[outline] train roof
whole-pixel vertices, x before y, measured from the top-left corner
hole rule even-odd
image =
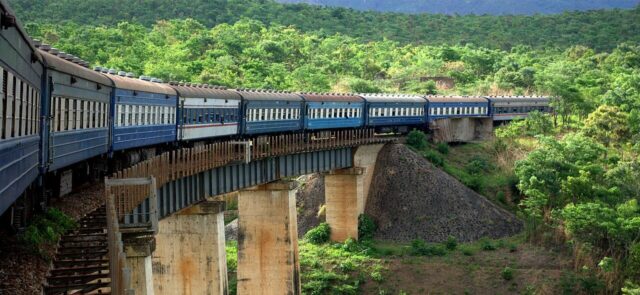
[[[420,103],[426,103],[426,100],[422,97],[417,95],[403,94],[392,94],[381,93],[377,94],[357,94],[362,97],[369,102],[399,102]]]
[[[67,60],[43,50],[39,48],[39,53],[43,58],[47,67],[48,68],[71,75],[101,84],[111,86],[113,86],[113,82],[104,75],[93,71],[87,68],[80,65]]]
[[[336,93],[299,93],[306,101],[319,102],[364,102],[363,98],[357,95],[352,94]]]
[[[29,46],[31,50],[39,61],[42,61],[42,57],[34,45],[33,41],[26,32],[21,22],[17,17],[15,13],[10,6],[7,0],[0,0],[0,10],[3,11],[8,15],[13,17],[13,21],[15,21],[15,27],[22,38]],[[2,16],[3,19],[6,16]]]
[[[508,102],[515,101],[547,101],[547,103],[550,99],[549,97],[535,96],[486,96],[485,98],[489,99],[489,100],[498,102],[505,101],[510,101]]]
[[[176,90],[167,84],[147,81],[139,79],[131,78],[125,76],[121,76],[113,74],[104,74],[114,82],[116,88],[130,90],[140,91],[152,93],[163,94],[173,96],[177,96]]]
[[[303,99],[300,95],[292,93],[279,91],[269,90],[234,90],[241,95],[243,99],[253,101],[303,101]]]
[[[241,100],[242,98],[237,92],[228,90],[226,88],[209,86],[198,85],[194,86],[195,85],[175,84],[170,83],[170,87],[174,88],[178,93],[181,97],[196,98],[210,98],[214,99],[237,100]]]
[[[478,96],[462,96],[456,95],[454,96],[426,96],[425,98],[430,102],[445,102],[443,103],[452,102],[481,102],[486,103],[488,102],[486,98]]]

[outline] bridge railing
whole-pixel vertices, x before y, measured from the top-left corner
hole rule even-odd
[[[146,160],[121,171],[113,174],[108,180],[154,177],[156,190],[169,182],[212,169],[232,164],[291,154],[350,147],[387,141],[389,139],[374,137],[374,129],[326,131],[301,134],[291,134],[267,136],[260,136],[253,139],[250,144],[243,145],[230,141],[213,143],[164,153]],[[117,196],[114,200],[114,206],[120,221],[128,214],[145,201],[149,195],[149,190],[143,186],[133,185],[115,186],[111,188],[111,194]]]

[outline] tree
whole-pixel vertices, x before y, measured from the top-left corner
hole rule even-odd
[[[617,107],[604,105],[599,107],[592,113],[588,116],[582,129],[583,133],[608,147],[614,144],[618,144],[629,139],[629,115],[621,110]]]

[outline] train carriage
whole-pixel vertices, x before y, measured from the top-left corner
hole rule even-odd
[[[238,90],[237,92],[241,95],[243,100],[242,104],[243,116],[241,130],[244,135],[266,134],[280,132],[298,132],[303,130],[303,123],[302,114],[304,101],[302,97],[296,94],[283,92],[256,90]]]
[[[239,134],[239,128],[241,96],[237,93],[220,87],[213,87],[208,85],[176,83],[171,83],[172,88],[176,90],[179,96],[180,112],[180,119],[178,125],[178,139],[184,141],[194,140],[215,137],[233,136]]]
[[[358,96],[349,94],[330,94],[302,93],[301,95],[305,101],[305,116],[304,127],[308,130],[333,129],[357,128],[363,126],[364,122],[364,99]]]
[[[109,78],[114,82],[115,88],[112,98],[112,110],[113,114],[112,127],[111,152],[146,147],[175,142],[177,138],[177,120],[178,112],[177,107],[178,99],[176,90],[157,80],[151,83],[151,78],[142,75],[138,80],[123,72],[115,73],[110,70]]]
[[[360,94],[365,100],[366,125],[372,127],[381,132],[388,132],[392,131],[404,133],[408,132],[410,128],[424,125],[426,121],[425,111],[427,102],[423,97],[412,95],[384,94]]]
[[[0,0],[0,214],[10,207],[37,178],[39,173],[40,120],[42,84],[41,77],[44,70],[44,66],[40,56],[5,0]]]
[[[490,102],[490,115],[493,117],[494,121],[508,121],[510,120],[526,118],[530,112],[537,111],[546,113],[551,112],[550,102],[549,98],[545,97],[508,96],[492,96],[486,97]]]
[[[43,150],[45,151],[43,161],[47,171],[53,171],[107,153],[109,145],[109,106],[112,89],[112,82],[104,76],[85,67],[87,64],[77,58],[58,51],[47,45],[42,45],[40,51],[46,63],[46,81],[48,85],[48,92],[44,103],[45,113],[47,117],[43,134],[44,139]]]
[[[426,96],[428,103],[428,110],[427,115],[429,121],[446,118],[480,117],[489,117],[489,104],[488,100],[482,97],[470,96]]]

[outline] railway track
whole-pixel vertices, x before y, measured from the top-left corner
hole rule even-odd
[[[80,219],[78,228],[62,237],[55,257],[43,288],[43,294],[47,295],[72,294],[110,294],[109,281],[110,283],[108,253],[107,227],[105,207],[102,206]]]

